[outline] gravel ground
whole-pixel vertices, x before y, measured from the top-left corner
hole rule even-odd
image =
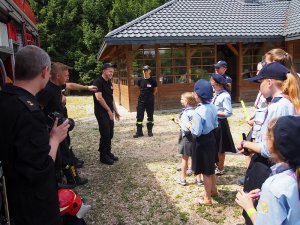
[[[71,132],[73,148],[79,157],[85,161],[85,165],[80,174],[89,179],[89,184],[75,189],[92,207],[85,218],[88,224],[106,225],[121,224],[131,225],[140,224],[204,224],[242,224],[241,209],[234,203],[235,193],[242,188],[235,184],[236,180],[242,177],[245,171],[244,157],[237,154],[226,154],[226,174],[217,178],[219,196],[215,198],[213,206],[195,206],[194,200],[203,190],[203,186],[198,186],[193,183],[195,177],[191,176],[187,179],[188,185],[183,187],[176,184],[175,180],[180,174],[175,170],[179,159],[177,142],[178,136],[178,126],[171,121],[172,116],[178,116],[178,111],[155,112],[155,126],[153,130],[154,137],[145,136],[134,140],[132,136],[135,132],[135,113],[129,113],[124,109],[120,107],[121,121],[115,123],[115,135],[113,141],[113,152],[120,157],[120,161],[111,166],[100,164],[98,151],[99,137],[98,126],[94,117],[77,120],[76,128]],[[229,120],[235,144],[241,141],[241,132],[247,132],[249,128],[245,121],[244,114],[240,106],[236,105],[233,110],[233,115]],[[254,109],[249,106],[250,112]]]

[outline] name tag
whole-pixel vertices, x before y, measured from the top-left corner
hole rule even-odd
[[[147,84],[147,87],[152,87],[152,85],[151,84]]]

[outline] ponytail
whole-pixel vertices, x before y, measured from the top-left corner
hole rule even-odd
[[[287,78],[283,83],[281,89],[283,93],[283,94],[287,95],[287,96],[293,104],[297,115],[300,115],[300,79],[297,74],[297,76],[296,76],[290,73],[288,75],[287,73]]]
[[[298,185],[299,201],[300,199],[300,166],[298,166],[297,165],[296,170],[295,172]]]

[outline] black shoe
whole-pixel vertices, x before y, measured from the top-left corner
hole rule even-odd
[[[100,162],[108,165],[113,165],[114,164],[114,160],[113,160],[108,156],[103,156],[105,157],[100,157]]]
[[[151,132],[148,132],[148,136],[151,137],[153,136],[152,130]]]
[[[138,134],[140,133],[135,133],[137,134],[133,135],[133,138],[136,138],[144,136],[143,133]]]
[[[110,158],[111,159],[114,161],[118,161],[120,159],[112,153],[109,153],[108,155]]]
[[[83,185],[87,183],[88,183],[88,179],[86,178],[84,178],[77,176],[75,178],[76,185]]]

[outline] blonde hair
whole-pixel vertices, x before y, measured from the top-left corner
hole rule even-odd
[[[285,159],[277,148],[275,144],[274,129],[277,122],[278,118],[274,118],[268,123],[266,135],[267,140],[271,142],[271,146],[270,147],[271,151],[276,154],[280,162],[281,161],[286,162],[287,160]],[[295,172],[297,180],[298,187],[299,201],[300,199],[300,166],[298,166],[295,168]]]
[[[298,79],[293,75],[289,73],[287,75],[287,79],[284,81],[278,80],[277,79],[275,83],[277,87],[279,87],[282,92],[292,103],[295,109],[296,114],[299,115],[300,115],[300,84],[299,79]]]
[[[289,69],[290,73],[287,74],[287,79],[284,81],[276,81],[277,86],[280,87],[281,91],[288,97],[293,104],[297,115],[300,115],[300,79],[294,68],[293,64],[293,60],[291,55],[282,49],[276,48],[278,49],[273,49],[269,51],[264,55],[266,56],[270,56],[270,60],[273,62],[278,62],[283,65],[287,68]]]
[[[192,92],[186,92],[182,94],[181,97],[182,98],[186,99],[187,100],[187,104],[190,106],[192,106],[196,104],[196,101],[194,97],[194,93]]]
[[[295,69],[294,68],[293,60],[291,55],[287,52],[282,49],[278,48],[268,51],[265,55],[266,56],[264,57],[269,56],[271,61],[274,62],[278,62],[283,65],[289,69],[291,74],[296,75],[298,76]]]

